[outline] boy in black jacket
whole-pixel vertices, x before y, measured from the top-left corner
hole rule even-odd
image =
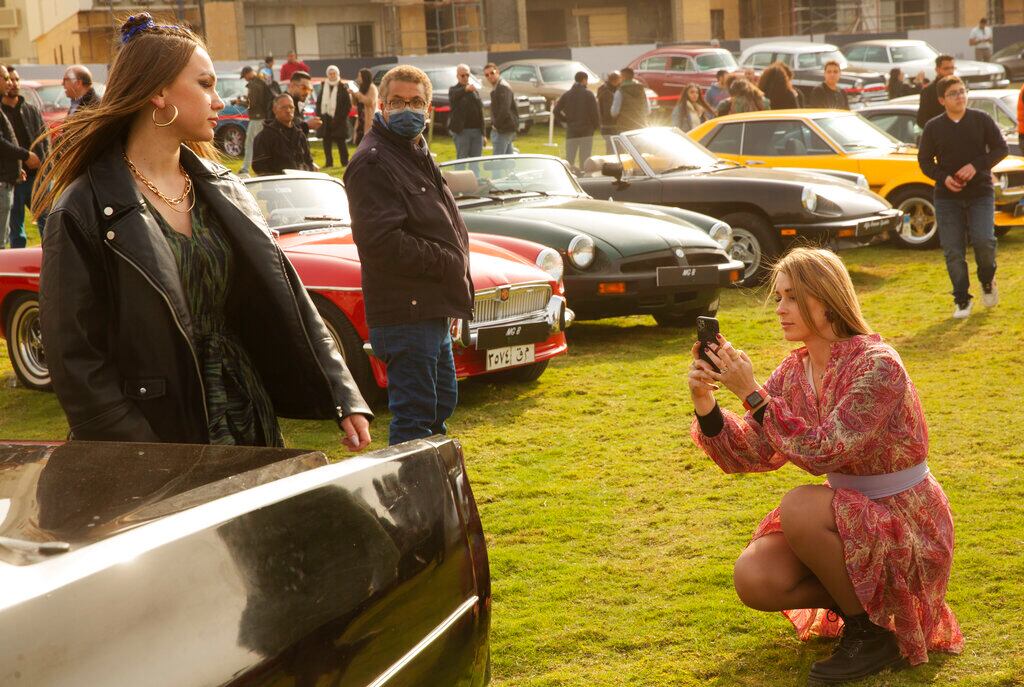
[[[997,125],[988,115],[980,111],[967,108],[967,87],[957,76],[947,76],[937,82],[936,94],[946,113],[928,121],[922,134],[918,156],[922,171],[936,182],[934,194],[937,228],[952,285],[956,305],[953,317],[962,320],[970,315],[972,306],[966,257],[966,236],[969,232],[977,266],[977,274],[983,290],[982,301],[989,308],[998,304],[998,294],[994,279],[996,268],[996,241],[994,233],[994,189],[991,169],[1007,155],[1008,147]]]

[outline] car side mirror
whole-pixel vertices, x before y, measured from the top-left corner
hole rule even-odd
[[[603,162],[601,169],[602,176],[607,176],[614,177],[617,182],[621,182],[624,170],[622,162]]]
[[[531,86],[536,86],[538,85],[538,81],[536,77],[532,77],[528,80]]]

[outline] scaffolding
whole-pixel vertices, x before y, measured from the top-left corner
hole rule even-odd
[[[384,23],[384,50],[385,54],[445,53],[487,50],[484,6],[482,0],[385,0]]]
[[[741,0],[741,35],[745,37],[780,35],[807,35],[900,32],[919,29],[958,27],[960,19],[957,0]]]

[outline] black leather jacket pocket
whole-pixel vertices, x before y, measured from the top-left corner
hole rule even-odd
[[[162,378],[145,378],[147,379],[125,380],[123,383],[123,389],[125,396],[134,400],[145,400],[162,397],[166,392],[166,379]]]

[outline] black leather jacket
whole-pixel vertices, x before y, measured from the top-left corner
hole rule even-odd
[[[191,443],[209,443],[205,395],[193,345],[190,313],[172,253],[154,217],[147,209],[122,158],[122,146],[116,143],[64,192],[47,218],[40,286],[40,314],[45,352],[55,390],[76,439]],[[337,419],[357,413],[373,417],[293,267],[272,236],[250,193],[226,167],[200,158],[183,146],[180,158],[202,199],[217,213],[234,252],[236,271],[227,308],[228,320],[259,373],[279,416],[312,419]]]

